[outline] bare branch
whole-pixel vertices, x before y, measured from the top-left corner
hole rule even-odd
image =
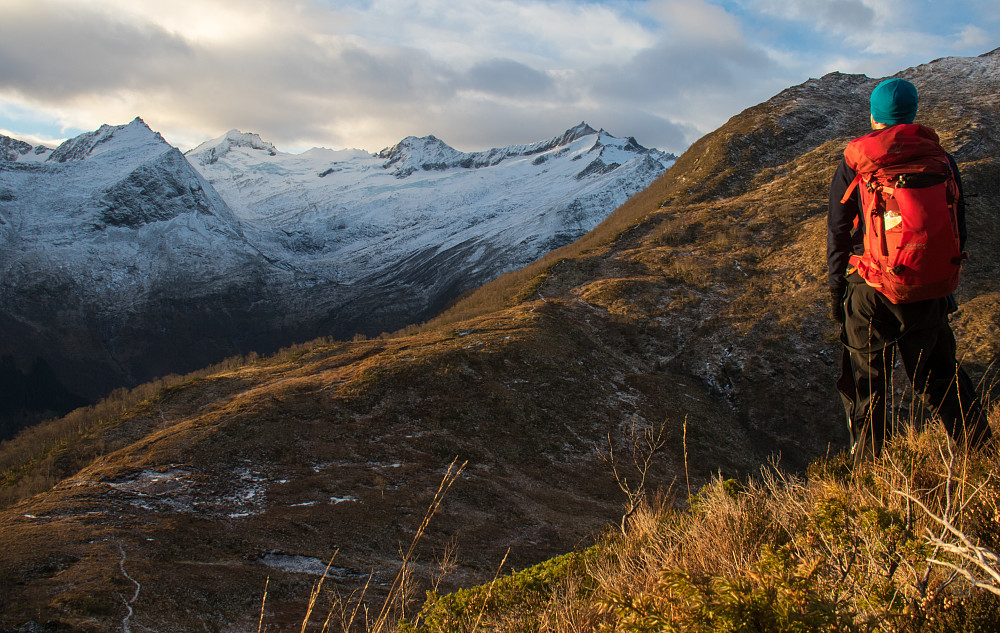
[[[969,492],[967,478],[963,475],[957,482],[954,467],[955,456],[950,443],[946,443],[948,456],[939,445],[938,453],[946,470],[946,478],[944,482],[944,506],[940,514],[933,512],[925,503],[908,492],[893,490],[894,494],[901,496],[918,506],[924,514],[940,527],[940,533],[936,534],[928,527],[926,531],[926,541],[934,547],[934,552],[925,559],[928,563],[950,569],[966,579],[975,587],[986,590],[1000,596],[1000,557],[987,547],[976,544],[953,522],[984,489],[989,484],[992,477],[992,472],[981,485]],[[939,551],[955,555],[964,564],[958,564],[938,558]],[[953,486],[957,483],[959,487],[957,499],[953,499]]]

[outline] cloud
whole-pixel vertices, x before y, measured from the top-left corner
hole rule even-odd
[[[477,64],[467,71],[463,83],[471,89],[501,97],[543,97],[552,90],[554,83],[551,77],[524,64],[508,59],[494,59]]]
[[[637,55],[623,64],[605,67],[595,85],[601,93],[621,99],[636,99],[646,102],[674,99],[704,92],[714,92],[720,89],[739,91],[766,75],[773,69],[771,61],[763,50],[736,44],[717,46],[680,44],[664,42]]]
[[[933,31],[920,12],[907,12],[899,0],[603,0],[583,2],[556,0],[179,0],[165,3],[126,0],[27,0],[0,4],[0,125],[18,130],[4,111],[32,111],[66,128],[91,130],[103,123],[125,123],[138,114],[173,143],[188,148],[234,127],[259,133],[282,149],[304,149],[316,145],[379,150],[410,134],[434,134],[463,150],[545,139],[582,120],[676,152],[739,111],[813,75],[835,69],[879,75],[898,71],[919,42],[918,63],[961,46],[980,46],[996,32],[998,21],[955,21],[945,9],[936,10],[951,21]],[[991,4],[969,0],[982,10]]]
[[[659,20],[664,30],[662,34],[675,42],[697,42],[705,44],[724,44],[743,41],[742,29],[736,17],[726,11],[723,7],[701,0],[654,0],[649,7],[649,12]]]
[[[997,44],[997,42],[991,40],[990,36],[984,29],[974,25],[965,25],[959,32],[955,42],[955,46],[960,49],[983,49],[993,44]]]
[[[140,113],[152,121],[187,122],[187,128],[212,135],[236,125],[259,126],[298,139],[325,131],[325,125],[314,122],[325,115],[343,119],[352,112],[391,114],[409,105],[452,97],[458,74],[420,51],[398,47],[371,47],[336,34],[322,34],[288,22],[275,29],[248,28],[238,36],[206,36],[210,29],[203,27],[194,34],[179,34],[132,16],[115,18],[90,6],[61,6],[43,2],[37,11],[4,9],[0,16],[0,90],[48,109],[78,111],[78,126],[90,129],[105,121],[109,113],[125,122]],[[245,19],[238,25],[246,29],[250,21]]]
[[[688,143],[710,130],[740,110],[767,98],[788,85],[787,79],[764,48],[747,41],[736,18],[719,7],[705,2],[668,0],[651,4],[651,12],[660,24],[659,41],[630,58],[606,64],[593,73],[591,91],[599,100],[624,106],[640,107],[661,118],[684,122],[674,128],[683,132]]]
[[[909,11],[896,0],[740,0],[739,4],[749,12],[789,21],[800,22],[807,28],[817,32],[837,35],[867,33],[882,26],[886,20],[894,16],[897,22],[908,20]]]
[[[815,16],[819,14],[821,23],[828,26],[834,26],[838,32],[863,31],[869,31],[875,23],[876,13],[874,9],[859,0],[834,0],[817,7],[819,11],[811,15]]]
[[[591,65],[612,56],[633,53],[651,44],[654,37],[635,20],[614,7],[590,2],[582,3],[565,0],[424,0],[371,0],[342,10],[346,19],[350,20],[350,32],[375,46],[404,46],[422,50],[436,58],[470,65],[498,58],[515,60],[540,70]]]
[[[188,147],[233,127],[261,132],[280,145],[360,145],[374,150],[411,133],[434,133],[458,145],[505,144],[504,130],[527,143],[524,130],[535,130],[543,138],[579,121],[585,112],[601,118],[594,125],[609,123],[618,115],[612,107],[587,102],[588,73],[575,70],[641,50],[655,42],[647,28],[605,6],[566,2],[470,0],[466,2],[380,0],[364,3],[339,3],[337,10],[316,2],[280,3],[288,10],[276,13],[275,4],[260,0],[237,3],[209,0],[198,3],[176,1],[168,12],[161,4],[105,0],[83,4],[54,0],[0,8],[0,55],[8,61],[0,71],[0,98],[57,113],[74,127],[89,129],[141,115],[173,142]],[[488,117],[489,124],[473,123],[471,115]],[[548,120],[553,127],[542,130],[535,120]]]
[[[829,68],[835,60],[840,71],[864,72],[873,76],[892,74],[903,68],[944,56],[982,53],[1000,32],[1000,6],[993,0],[967,0],[961,3],[926,0],[732,0],[752,22],[767,24],[766,32],[781,34],[767,47],[783,50],[777,54],[796,55],[800,58],[797,66]]]
[[[10,3],[0,10],[0,60],[0,88],[30,94],[41,99],[61,100],[74,95],[103,92],[125,86],[140,84],[150,75],[154,75],[164,59],[179,60],[187,58],[191,51],[184,41],[155,24],[133,25],[76,5],[58,6],[42,2],[36,5],[32,3]]]

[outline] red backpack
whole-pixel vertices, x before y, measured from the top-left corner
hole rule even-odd
[[[957,216],[958,188],[947,155],[939,143],[937,134],[931,129],[917,124],[900,124],[876,131],[851,142],[845,151],[845,162],[858,174],[841,201],[845,204],[856,187],[859,191],[865,225],[864,254],[851,256],[851,263],[870,286],[876,288],[890,301],[896,304],[945,297],[957,289],[961,264],[967,255],[961,252]]]

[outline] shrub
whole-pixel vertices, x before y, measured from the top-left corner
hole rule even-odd
[[[566,554],[497,579],[492,583],[441,595],[432,591],[427,593],[427,601],[415,617],[400,623],[399,630],[404,633],[461,633],[475,629],[477,624],[491,626],[499,619],[509,622],[517,619],[521,631],[539,631],[539,610],[550,602],[556,587],[572,575],[585,574],[587,562],[597,552],[595,547],[582,552]]]

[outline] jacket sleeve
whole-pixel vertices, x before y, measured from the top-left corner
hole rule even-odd
[[[953,173],[959,192],[959,198],[957,206],[957,218],[960,242],[960,247],[964,252],[967,237],[966,214],[966,201],[960,174],[957,164],[954,158],[949,153],[948,157]]]
[[[859,195],[856,189],[847,201],[842,204],[841,199],[857,174],[842,160],[835,173],[831,185],[828,211],[827,238],[828,281],[831,289],[843,289],[847,283],[844,274],[848,267],[850,256],[855,253],[859,254],[863,253],[863,218],[860,213]]]

